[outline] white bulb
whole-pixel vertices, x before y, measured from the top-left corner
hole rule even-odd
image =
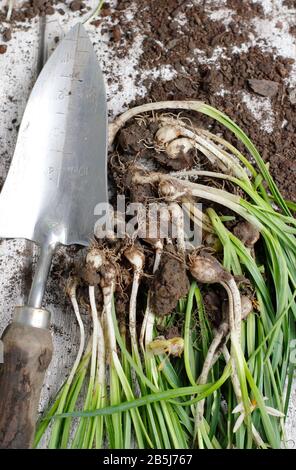
[[[132,247],[125,250],[124,255],[133,266],[135,269],[140,270],[143,268],[145,257],[142,251],[134,247]]]
[[[179,130],[174,126],[170,125],[166,125],[159,128],[155,136],[156,141],[162,144],[166,144],[177,138],[180,134]]]
[[[176,193],[176,189],[174,185],[170,182],[165,180],[161,180],[158,187],[159,193],[160,195],[166,197],[171,197],[175,195]]]
[[[93,265],[95,270],[96,270],[100,269],[103,263],[103,257],[101,253],[101,251],[96,248],[92,248],[89,252],[86,257],[86,262]]]
[[[181,137],[170,142],[166,148],[166,152],[171,159],[177,159],[180,153],[186,154],[191,150],[195,148],[194,143],[191,139],[185,137]]]

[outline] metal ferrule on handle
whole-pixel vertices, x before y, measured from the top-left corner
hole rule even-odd
[[[37,308],[26,306],[19,306],[15,308],[14,322],[24,325],[31,326],[37,328],[48,329],[50,325],[50,321],[51,315],[49,311],[45,309],[41,308]]]
[[[56,244],[45,244],[41,246],[40,253],[33,280],[28,300],[28,306],[33,308],[37,310],[41,310],[40,309],[46,286],[46,284],[50,269],[53,255],[56,248]]]

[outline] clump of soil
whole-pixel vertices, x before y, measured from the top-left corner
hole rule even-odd
[[[296,162],[294,147],[290,148],[286,148],[283,152],[272,154],[269,160],[270,164],[270,170],[281,189],[283,193],[289,199],[295,201],[295,194]],[[291,182],[294,181],[294,183]]]
[[[122,150],[129,153],[130,155],[134,155],[138,154],[142,157],[144,156],[148,146],[151,144],[151,129],[145,125],[141,125],[141,123],[136,121],[129,124],[119,132],[118,142]]]
[[[186,296],[190,286],[186,271],[186,267],[184,261],[181,260],[173,247],[168,246],[162,256],[159,268],[155,274],[151,284],[151,305],[156,315],[163,316],[170,314],[175,309],[179,299]]]
[[[68,297],[66,294],[68,281],[76,271],[75,266],[75,261],[79,253],[82,248],[76,244],[70,247],[60,247],[54,257],[49,279],[49,282],[46,291],[45,301],[52,304],[61,306],[61,307],[66,309],[70,302]],[[32,273],[28,272],[28,285],[32,279]]]
[[[132,274],[131,270],[127,269],[127,268],[122,261],[120,269],[120,277],[119,281],[116,286],[115,295],[115,301],[116,313],[119,318],[125,321],[128,314],[129,306],[130,294],[132,282]]]
[[[188,151],[183,151],[181,146],[179,153],[173,158],[170,157],[165,150],[155,147],[154,137],[159,127],[158,123],[151,121],[139,121],[130,122],[127,126],[120,130],[117,140],[119,145],[119,148],[129,155],[129,160],[143,158],[150,159],[159,164],[164,168],[177,171],[185,169],[189,169],[193,166],[196,156],[196,149],[191,149]]]
[[[217,327],[221,324],[222,318],[223,301],[226,301],[225,292],[218,287],[214,288],[208,288],[206,292],[204,293],[203,298],[204,305],[207,316],[210,320],[213,325]]]
[[[248,79],[248,83],[251,89],[256,93],[262,96],[267,97],[272,97],[276,95],[278,91],[279,85],[278,83],[270,80],[269,80]]]
[[[10,22],[12,23],[17,22],[24,22],[33,18],[39,16],[51,15],[55,13],[55,5],[60,2],[53,0],[30,0],[24,2],[20,5],[15,5],[12,11]],[[0,21],[6,21],[7,7],[6,5],[2,11],[1,10],[0,17]]]

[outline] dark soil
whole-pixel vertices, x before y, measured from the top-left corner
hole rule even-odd
[[[204,293],[203,298],[206,313],[211,322],[215,327],[219,326],[222,320],[223,303],[227,300],[225,296],[225,292],[217,286],[215,290],[212,288],[207,288],[207,291]]]
[[[164,152],[154,152],[153,156],[155,160],[166,168],[168,168],[172,170],[179,171],[186,169],[190,169],[194,165],[196,154],[196,149],[191,149],[187,152],[184,152],[181,148],[176,158],[171,158]]]
[[[246,221],[241,221],[233,228],[233,232],[236,237],[243,242],[245,246],[250,248],[254,246],[254,245],[259,239],[260,235],[258,229],[256,229],[253,225]]]
[[[126,152],[131,152],[139,154],[140,157],[144,156],[147,148],[152,141],[151,137],[153,137],[154,131],[151,127],[141,125],[139,122],[135,122],[129,125],[125,128],[121,130],[118,137],[118,141],[122,149]]]
[[[10,22],[15,29],[22,27],[22,24],[26,23],[30,20],[38,16],[48,16],[53,15],[57,11],[59,14],[64,15],[66,11],[69,11],[85,13],[89,8],[86,3],[80,0],[74,0],[71,2],[68,0],[29,0],[22,3],[20,5],[16,5],[13,9]],[[0,24],[6,21],[7,11],[7,5],[0,9]]]
[[[190,169],[194,164],[196,153],[195,149],[183,152],[181,147],[179,154],[173,159],[168,156],[166,152],[160,151],[156,151],[150,147],[154,147],[154,137],[158,129],[158,124],[151,122],[145,123],[145,125],[139,121],[133,121],[119,132],[118,139],[119,149],[125,152],[127,160],[145,158],[149,161],[151,159],[160,164],[160,167],[177,171],[184,169]]]
[[[131,287],[133,279],[132,271],[127,268],[122,261],[120,269],[120,276],[119,280],[116,285],[115,298],[116,313],[117,317],[128,324],[127,315],[128,317],[130,295]]]
[[[227,0],[227,7],[235,11],[230,22],[226,27],[221,21],[215,21],[209,18],[208,12],[216,10],[213,6],[207,7],[207,1],[196,5],[191,0],[138,0],[134,18],[127,20],[126,11],[130,6],[130,0],[119,0],[115,10],[109,8],[108,15],[101,16],[98,20],[106,30],[112,31],[116,22],[121,31],[117,38],[116,52],[119,57],[124,57],[138,32],[145,36],[139,67],[139,82],[142,82],[142,72],[148,69],[170,64],[177,72],[177,76],[169,81],[147,78],[144,83],[149,93],[131,104],[135,105],[150,101],[180,99],[198,99],[206,102],[225,112],[244,129],[258,148],[265,160],[270,162],[270,169],[284,196],[296,202],[295,165],[296,145],[295,141],[296,123],[296,102],[293,90],[289,89],[286,80],[294,60],[280,57],[275,50],[267,52],[255,45],[250,47],[244,52],[233,52],[234,45],[238,47],[248,41],[253,31],[250,20],[265,17],[260,3]],[[274,115],[273,130],[269,132],[261,128],[261,123],[250,111],[242,99],[242,93],[248,93],[258,97],[269,97]],[[202,63],[196,58],[197,50],[200,57],[211,59],[217,47],[223,48],[223,54],[218,60],[211,63]],[[223,129],[224,136],[237,145],[236,139]],[[221,131],[220,126],[212,122],[212,131],[217,132]],[[295,2],[285,1],[288,7],[295,8]],[[283,26],[280,21],[276,25],[280,33]],[[177,21],[180,14],[187,20],[183,22]]]
[[[151,303],[154,313],[158,316],[164,316],[170,314],[176,307],[178,300],[187,295],[190,286],[186,271],[185,263],[179,258],[174,249],[168,246],[162,256],[159,268],[154,277],[151,284]]]
[[[45,304],[48,303],[61,306],[66,312],[68,307],[69,307],[70,301],[67,294],[67,284],[70,278],[76,273],[75,264],[78,254],[82,248],[76,244],[70,247],[60,247],[54,256],[44,300]],[[26,283],[28,288],[32,280],[32,273],[30,269],[28,269]]]

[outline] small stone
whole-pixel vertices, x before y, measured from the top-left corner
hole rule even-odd
[[[7,49],[7,45],[2,44],[1,46],[0,44],[0,54],[2,54],[6,53]]]
[[[55,44],[57,44],[60,40],[61,39],[57,36],[55,36],[54,39]]]
[[[7,28],[6,27],[2,33],[3,40],[6,42],[10,41],[12,37],[12,34],[11,29]]]
[[[57,12],[61,15],[65,15],[65,11],[61,8],[60,8],[56,10],[58,11]]]
[[[289,93],[289,99],[291,104],[294,105],[296,104],[296,88],[292,89]]]
[[[262,96],[267,97],[272,97],[276,95],[278,91],[279,83],[273,81],[262,79],[263,80],[254,79],[250,79],[249,78],[248,83],[251,89],[256,93]]]

